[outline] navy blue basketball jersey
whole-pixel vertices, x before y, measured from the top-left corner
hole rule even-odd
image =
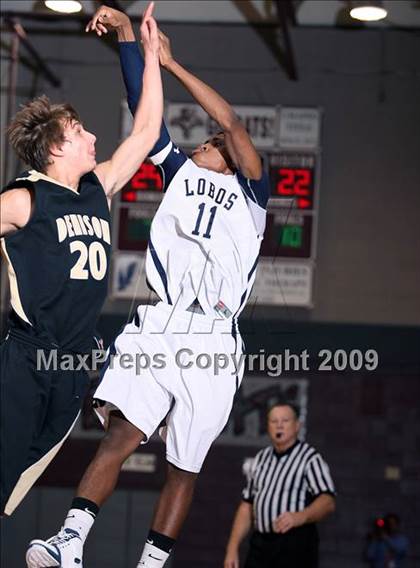
[[[95,174],[91,172],[82,177],[77,191],[58,183],[53,179],[33,170],[24,174],[6,187],[4,191],[16,188],[26,188],[34,192],[34,210],[28,223],[21,229],[8,235],[1,239],[2,251],[8,266],[12,307],[11,326],[42,342],[66,350],[85,353],[92,345],[92,339],[97,319],[107,294],[111,245],[110,230],[110,213],[104,189]]]

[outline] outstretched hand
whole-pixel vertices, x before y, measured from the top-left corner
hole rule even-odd
[[[154,2],[152,1],[147,7],[146,11],[143,15],[142,22],[140,27],[141,39],[145,53],[145,57],[148,55],[153,55],[157,56],[159,52],[159,43],[158,28],[155,20],[152,15],[154,7]]]
[[[116,29],[130,23],[128,16],[122,12],[104,5],[99,8],[95,13],[93,17],[86,26],[85,31],[87,32],[91,31],[96,32],[98,36],[108,33],[108,30]]]
[[[159,29],[158,31],[159,37],[159,55],[160,63],[162,67],[167,68],[172,61],[173,61],[173,57],[169,38]]]

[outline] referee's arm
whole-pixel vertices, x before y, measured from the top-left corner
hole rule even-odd
[[[300,512],[286,512],[282,514],[275,520],[273,524],[275,532],[281,533],[285,533],[294,528],[310,523],[316,523],[335,511],[335,498],[328,494],[321,494],[308,506]]]
[[[252,523],[252,517],[253,513],[252,504],[246,501],[242,501],[237,510],[234,519],[231,532],[227,546],[224,564],[224,568],[239,568],[239,549],[240,545],[250,530]]]
[[[309,492],[313,495],[313,502],[302,510],[297,512],[286,512],[282,514],[274,521],[273,526],[275,532],[286,533],[291,529],[306,524],[318,522],[335,511],[335,497],[336,493],[333,481],[327,464],[318,453],[309,461],[306,469],[305,476],[307,480]]]

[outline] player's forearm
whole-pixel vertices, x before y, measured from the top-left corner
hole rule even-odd
[[[173,59],[166,65],[166,69],[180,81],[200,105],[220,126],[225,132],[229,132],[233,124],[238,120],[230,104],[213,89],[197,77],[188,71]]]
[[[132,134],[136,134],[140,131],[146,132],[152,136],[156,141],[159,136],[163,113],[163,90],[159,62],[158,54],[146,54],[145,67],[143,75],[143,86],[142,93],[134,118]]]
[[[335,499],[330,495],[322,494],[313,501],[313,503],[300,512],[304,524],[313,523],[317,522],[321,520],[327,516],[335,511]]]
[[[242,501],[236,512],[231,532],[227,546],[227,550],[236,551],[239,549],[240,545],[250,530],[252,525],[252,505]]]
[[[107,166],[103,175],[105,191],[110,197],[125,185],[137,170],[158,139],[163,111],[163,95],[161,77],[158,56],[150,54],[146,58],[146,63],[143,80],[144,88],[134,118],[133,128],[131,133],[115,152]]]
[[[144,67],[144,61],[137,43],[138,42],[120,42],[119,46],[120,62],[124,83],[126,88],[128,105],[132,114],[135,113],[142,90]]]

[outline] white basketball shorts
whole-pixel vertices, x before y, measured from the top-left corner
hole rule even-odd
[[[166,417],[166,453],[168,461],[181,469],[198,473],[211,445],[224,428],[231,410],[234,396],[243,377],[243,367],[241,363],[242,341],[238,332],[232,328],[232,320],[218,319],[187,311],[176,311],[169,305],[161,302],[154,306],[139,306],[133,322],[127,325],[114,342],[115,355],[109,359],[109,365],[95,394],[94,398],[106,401],[106,405],[96,410],[102,421],[106,421],[110,410],[118,408],[129,421],[144,433],[147,441]]]

